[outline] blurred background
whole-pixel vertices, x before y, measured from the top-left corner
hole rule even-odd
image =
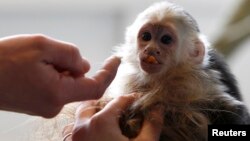
[[[111,55],[113,47],[124,42],[124,35],[126,27],[131,24],[138,14],[157,0],[125,0],[121,1],[113,0],[49,0],[0,0],[0,37],[10,36],[16,34],[22,34],[41,33],[57,39],[74,43],[79,47],[81,54],[87,58],[90,62],[92,67],[88,75],[91,76],[101,65],[104,59]],[[235,75],[243,94],[244,102],[250,107],[250,53],[250,17],[249,0],[188,0],[170,0],[182,6],[196,19],[200,26],[201,31],[206,35],[213,45],[217,47],[219,51],[224,54],[230,67]],[[25,124],[34,117],[22,114],[0,111],[0,141],[20,141],[20,137],[25,134],[25,130],[29,127]]]

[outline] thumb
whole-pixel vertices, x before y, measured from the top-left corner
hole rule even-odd
[[[102,95],[106,89],[111,83],[115,77],[119,66],[121,62],[120,58],[116,56],[112,56],[107,59],[106,59],[104,64],[102,68],[93,76],[93,80],[97,82],[97,88],[99,88],[97,95],[96,93],[97,97],[98,97],[102,96]]]

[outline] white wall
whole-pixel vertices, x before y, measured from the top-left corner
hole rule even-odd
[[[92,67],[89,75],[93,74],[100,66],[103,60],[111,54],[112,47],[122,42],[125,29],[125,27],[131,23],[139,12],[156,0],[128,0],[124,1],[108,0],[103,1],[97,0],[42,0],[24,0],[20,1],[12,0],[0,0],[0,37],[16,34],[29,33],[42,33],[51,36],[55,38],[74,43],[79,47],[81,54],[90,60]],[[172,0],[186,8],[197,20],[201,28],[201,31],[207,35],[212,42],[216,37],[223,25],[241,0],[209,0],[194,0],[190,1],[184,0]],[[0,140],[8,141],[21,140],[17,138],[22,135],[26,126],[25,122],[29,120],[32,117],[26,115],[7,112],[0,112]],[[250,51],[247,47],[250,43],[246,41],[245,47],[234,56],[228,60],[230,65],[235,73],[238,79],[248,105],[250,102],[250,97],[247,93],[250,87],[248,83],[250,66],[248,60],[250,60]]]
[[[238,80],[238,84],[241,91],[243,95],[243,99],[246,104],[250,107],[250,61],[249,63],[250,55],[250,39],[249,37],[246,41],[241,44],[241,48],[238,49],[228,60],[229,65],[231,68],[233,73],[236,77]]]

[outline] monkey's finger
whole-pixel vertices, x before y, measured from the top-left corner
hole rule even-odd
[[[141,141],[139,140],[148,141],[157,141],[159,140],[163,125],[163,108],[157,106],[152,109],[150,114],[150,118],[145,120],[143,124],[143,126],[140,133],[136,139],[133,141]]]

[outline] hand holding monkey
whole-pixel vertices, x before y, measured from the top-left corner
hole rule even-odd
[[[97,101],[94,100],[90,101],[86,101],[81,104],[77,109],[75,115],[76,121],[72,124],[64,128],[64,136],[69,133],[73,133],[72,136],[69,136],[66,141],[83,141],[81,140],[90,141],[158,141],[160,136],[161,130],[161,124],[152,124],[152,122],[145,120],[141,131],[139,135],[134,139],[130,139],[122,134],[120,130],[119,123],[119,118],[121,114],[136,98],[135,94],[131,94],[129,95],[121,96],[110,101],[103,109],[96,113],[98,107],[96,107]],[[151,116],[159,122],[162,122],[162,111],[157,109],[152,111]]]

